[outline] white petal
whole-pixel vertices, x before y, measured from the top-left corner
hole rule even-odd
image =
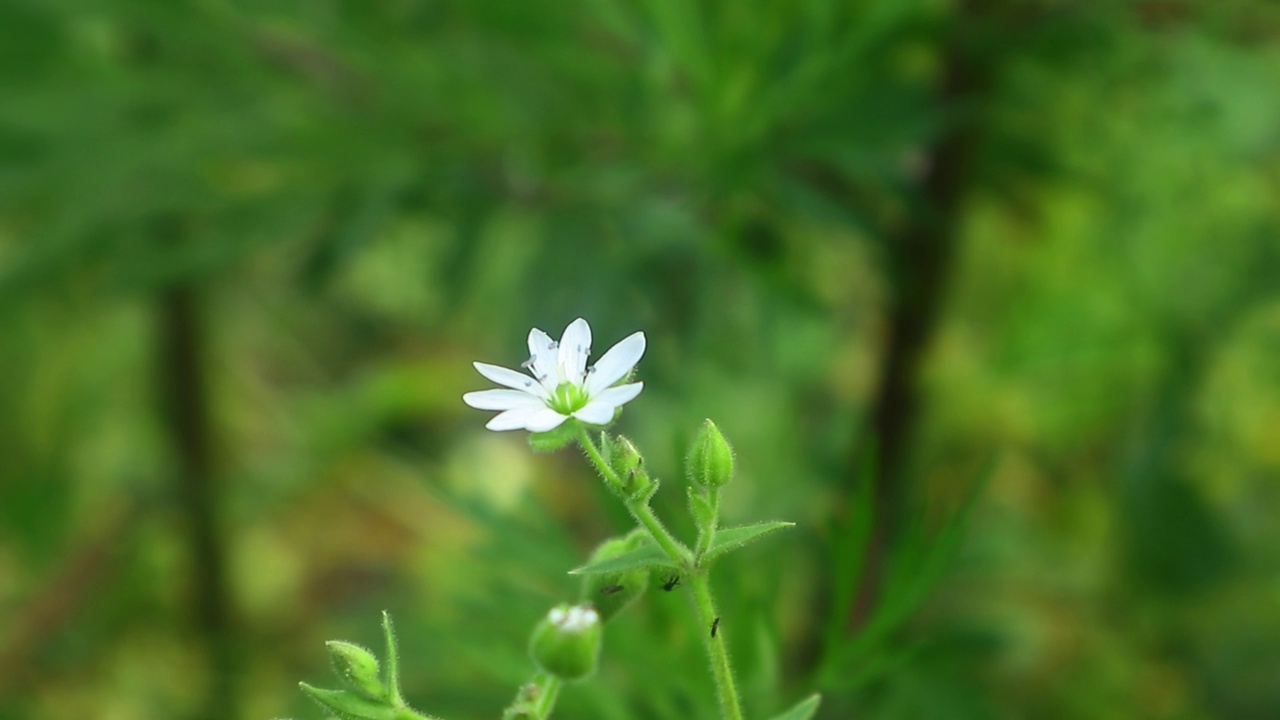
[[[495,416],[486,424],[486,428],[495,431],[505,431],[523,429],[528,421],[543,408],[529,406],[508,410]]]
[[[543,406],[544,402],[540,397],[519,390],[497,389],[465,393],[463,397],[464,402],[471,407],[482,410],[506,410],[528,406]]]
[[[591,331],[587,322],[583,318],[578,318],[568,325],[560,340],[558,361],[563,374],[563,380],[582,386],[588,356],[590,351],[591,339]]]
[[[588,394],[592,396],[628,375],[645,352],[646,340],[643,332],[636,332],[616,344],[605,353],[596,364],[594,371],[587,375],[586,386]]]
[[[574,417],[588,424],[603,425],[608,424],[613,418],[618,405],[610,402],[599,400],[594,400],[572,414]]]
[[[617,406],[630,401],[640,394],[644,386],[644,382],[638,382],[606,389],[592,398],[588,404],[595,402],[601,402]]]
[[[545,432],[557,427],[565,421],[567,417],[548,408],[542,407],[527,420],[524,425],[525,429],[531,432]]]
[[[486,378],[501,385],[525,392],[536,394],[540,397],[545,397],[545,390],[531,377],[510,369],[494,365],[474,361],[473,366]]]
[[[530,353],[530,358],[533,362],[531,369],[532,374],[545,386],[549,385],[552,390],[558,383],[556,372],[557,355],[552,338],[540,329],[535,328],[530,331],[528,338],[528,345]]]

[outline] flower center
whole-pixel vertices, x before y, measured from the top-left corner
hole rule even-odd
[[[584,389],[570,382],[564,382],[557,386],[553,392],[548,403],[550,408],[563,415],[569,415],[587,405],[588,398]]]

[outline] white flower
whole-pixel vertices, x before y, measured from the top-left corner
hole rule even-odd
[[[467,393],[462,397],[465,403],[476,409],[502,411],[488,422],[486,428],[497,431],[523,429],[533,432],[545,432],[560,426],[569,416],[588,424],[605,425],[611,421],[618,407],[636,397],[644,387],[642,382],[612,386],[628,376],[645,351],[646,343],[643,332],[634,333],[610,348],[593,367],[586,366],[591,344],[591,331],[587,322],[580,318],[569,323],[558,344],[536,327],[528,335],[530,358],[521,366],[532,374],[528,375],[503,367],[478,362],[472,363],[484,377],[509,389],[494,389]]]

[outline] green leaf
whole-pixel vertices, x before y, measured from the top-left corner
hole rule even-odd
[[[710,500],[704,493],[689,486],[688,491],[690,511],[698,528],[704,532],[715,525],[716,518],[716,509],[712,504]]]
[[[304,682],[299,684],[303,692],[330,711],[347,720],[394,720],[397,715],[396,710],[384,701],[373,700],[354,692],[339,690],[330,690],[314,687]]]
[[[820,702],[820,695],[814,694],[781,714],[775,716],[772,720],[809,720],[815,714]]]
[[[713,559],[730,551],[737,549],[766,535],[781,529],[794,526],[794,522],[780,521],[769,521],[740,527],[730,528],[718,531],[711,547],[703,556],[701,560],[705,561]]]
[[[384,610],[382,623],[384,636],[386,661],[384,685],[387,697],[392,706],[402,708],[405,704],[400,690],[398,660],[398,652],[392,620],[389,612]]]
[[[678,569],[678,565],[669,559],[657,545],[651,543],[647,543],[639,547],[610,558],[589,562],[585,565],[570,571],[570,574],[576,574],[617,573],[642,568],[661,568]]]

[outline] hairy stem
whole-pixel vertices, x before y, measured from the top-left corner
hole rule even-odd
[[[547,720],[554,709],[563,682],[555,676],[547,675],[544,682],[540,687],[540,692],[535,707],[536,717],[540,720]]]
[[[716,611],[708,576],[704,570],[696,573],[691,578],[690,587],[703,631],[702,636],[716,685],[722,717],[726,720],[742,720],[743,717],[727,647],[724,641],[724,636],[719,627],[719,618]]]
[[[690,564],[690,553],[679,541],[675,539],[656,516],[645,501],[634,501],[627,499],[625,505],[635,520],[648,531],[654,540],[670,559],[682,566]],[[584,451],[606,481],[614,488],[622,488],[622,481],[606,462],[585,428],[578,427],[578,440]]]
[[[690,585],[700,622],[700,632],[710,661],[723,720],[744,720],[727,649],[718,627],[719,622],[707,574],[709,568],[695,566],[695,560],[689,549],[675,539],[655,515],[647,502],[625,499],[626,506],[636,521],[645,528],[670,559],[679,564],[690,577]],[[585,428],[578,427],[578,439],[584,451],[606,482],[616,489],[624,488],[621,480],[604,459]],[[700,533],[698,545],[701,552],[710,547],[714,534],[714,524]],[[718,513],[718,490],[713,490],[711,500]]]

